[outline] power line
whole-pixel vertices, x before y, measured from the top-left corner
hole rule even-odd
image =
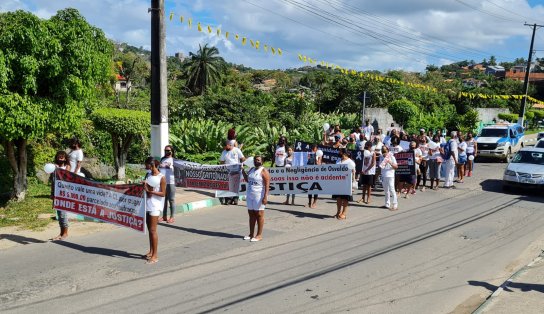
[[[487,2],[507,12],[525,19],[526,20],[530,20],[535,18],[528,18],[525,16],[521,15],[518,13],[509,9],[494,2],[490,0],[484,0],[484,2]]]
[[[395,22],[386,18],[378,16],[354,6],[347,5],[337,0],[320,0],[321,2],[325,2],[329,5],[334,4],[338,6],[331,5],[339,11],[341,10],[353,16],[358,16],[353,12],[360,13],[376,23],[388,28],[392,32],[402,35],[404,33],[409,34],[404,36],[429,45],[439,46],[445,49],[449,49],[481,57],[486,57],[493,53],[485,52],[480,50],[467,48],[463,46],[450,43],[442,39],[437,37],[416,32],[409,28],[396,25],[394,27]],[[399,32],[400,29],[403,32]],[[504,57],[503,55],[498,57]]]
[[[476,6],[474,6],[461,0],[454,0],[457,2],[472,9],[485,14],[496,18],[499,19],[507,21],[520,23],[524,21],[519,20],[515,20],[489,11],[484,10]]]

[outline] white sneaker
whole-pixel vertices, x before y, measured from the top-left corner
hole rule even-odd
[[[242,239],[247,240],[253,239],[249,236],[243,236],[245,237]]]

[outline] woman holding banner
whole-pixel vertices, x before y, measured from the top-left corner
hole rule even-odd
[[[242,173],[247,184],[247,189],[246,200],[249,217],[249,225],[250,231],[249,235],[244,237],[244,240],[250,240],[250,242],[257,242],[262,240],[262,235],[264,224],[264,210],[268,200],[270,176],[269,173],[262,165],[263,164],[261,156],[254,156],[254,167],[247,172],[242,167]],[[256,222],[258,226],[257,234],[255,236],[255,226]]]
[[[60,234],[57,236],[51,239],[51,241],[65,240],[68,236],[68,227],[69,227],[67,214],[65,211],[61,211],[57,210],[57,216],[59,224],[60,230]],[[54,162],[55,167],[69,171],[72,169],[69,162],[67,153],[64,151],[57,151]],[[54,199],[55,183],[56,179],[55,177],[55,173],[52,173],[50,178],[51,182],[51,198]]]
[[[334,195],[332,196],[337,202],[337,212],[334,217],[338,219],[346,219],[346,217],[349,201],[353,200],[351,195]],[[349,154],[346,149],[342,148],[339,153],[340,160],[338,164],[345,164],[352,172],[352,181],[355,177],[355,170],[356,166],[354,161],[350,159]]]
[[[376,153],[372,149],[373,143],[369,141],[365,142],[363,162],[362,173],[359,179],[362,186],[362,195],[361,199],[357,201],[358,203],[362,202],[366,204],[370,204],[371,188],[374,182],[375,169],[376,163]],[[366,195],[366,200],[364,199]]]
[[[157,230],[158,220],[164,208],[166,189],[166,179],[159,169],[160,162],[156,160],[152,157],[148,157],[145,162],[145,168],[151,172],[146,175],[146,180],[144,186],[145,191],[147,192],[146,209],[146,222],[149,233],[150,250],[145,256],[147,264],[153,264],[158,262],[158,235]]]
[[[166,184],[166,200],[164,204],[163,214],[159,221],[166,221],[167,223],[171,223],[175,222],[174,218],[175,208],[175,195],[176,189],[175,185],[174,168],[174,160],[175,156],[173,146],[171,145],[166,145],[164,149],[164,155],[160,161],[160,169],[161,173],[165,176]],[[170,206],[170,216],[171,217],[167,218],[168,210],[168,203]]]

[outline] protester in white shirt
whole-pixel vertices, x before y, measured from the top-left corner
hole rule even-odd
[[[423,184],[421,187],[421,191],[425,191],[426,188],[427,174],[429,159],[429,152],[428,137],[426,136],[421,136],[419,139],[419,150],[421,151],[422,155],[421,161],[418,173],[417,180],[416,189],[420,188],[421,179],[423,179]]]
[[[472,132],[468,132],[467,135],[466,141],[467,145],[467,166],[465,172],[465,176],[471,177],[472,175],[473,168],[474,164],[474,159],[477,155],[477,143],[473,136]],[[472,161],[471,159],[470,155],[471,157],[472,155]]]
[[[220,160],[220,164],[230,165],[234,164],[238,164],[244,162],[245,158],[243,154],[240,149],[234,146],[234,140],[227,140],[225,143],[225,147],[221,155]],[[231,204],[236,205],[238,204],[238,196],[233,198],[220,198],[221,203],[225,205]],[[232,173],[231,175],[236,175],[240,176],[240,173]]]
[[[374,133],[374,129],[372,125],[370,124],[370,120],[367,119],[366,121],[366,125],[363,130],[363,132],[367,141],[370,141],[372,136]]]
[[[451,139],[444,145],[449,145],[449,156],[446,156],[446,160],[444,163],[446,168],[445,171],[445,179],[444,188],[455,188],[454,184],[453,186],[456,165],[458,160],[458,152],[457,135],[457,131],[451,131]]]
[[[159,168],[160,172],[164,175],[166,182],[166,193],[163,212],[162,213],[162,217],[159,218],[159,222],[164,221],[171,223],[175,222],[174,218],[175,210],[175,193],[176,189],[175,187],[174,164],[174,156],[175,158],[174,150],[172,145],[166,145],[164,148],[164,155],[161,159]],[[168,212],[167,209],[170,205],[170,218],[167,217]]]
[[[374,182],[375,171],[376,165],[376,153],[372,149],[372,142],[368,141],[364,147],[362,173],[359,180],[360,185],[362,185],[362,194],[361,199],[357,201],[358,203],[362,202],[366,204],[370,204],[371,192],[371,188]]]
[[[433,137],[432,141],[428,143],[429,149],[429,167],[430,188],[433,190],[437,190],[438,188],[440,177],[441,167],[443,160],[441,156],[440,139],[436,133]]]
[[[81,148],[81,144],[79,140],[77,138],[73,138],[71,142],[70,147],[71,151],[68,153],[68,157],[70,165],[70,171],[78,175],[83,176],[85,175],[81,172],[81,166],[84,156],[83,152]]]
[[[457,175],[458,179],[455,181],[458,183],[462,183],[465,181],[463,181],[465,173],[465,165],[467,161],[467,144],[464,140],[462,136],[458,136],[458,156],[457,171]]]
[[[346,219],[346,217],[349,201],[353,200],[351,195],[332,195],[333,199],[336,199],[337,203],[337,212],[334,217],[338,219]],[[346,149],[340,149],[339,155],[340,159],[339,164],[345,164],[352,172],[352,181],[355,177],[355,170],[356,166],[354,161],[350,159],[349,154]]]
[[[287,144],[282,140],[280,140],[276,148],[275,155],[275,166],[278,167],[284,167],[285,165],[285,160],[287,156],[285,145]]]
[[[382,182],[383,187],[385,194],[385,204],[384,208],[392,210],[397,210],[398,208],[397,194],[395,190],[395,171],[398,167],[394,154],[389,151],[388,147],[384,145],[382,148],[382,157],[380,158],[379,167],[381,168]],[[391,205],[391,197],[392,199],[392,208]]]

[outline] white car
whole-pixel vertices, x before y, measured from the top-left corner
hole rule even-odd
[[[535,143],[535,148],[544,148],[544,138],[543,138],[539,140],[538,140],[536,144]]]
[[[544,132],[539,132],[537,135],[537,140],[539,140],[544,139]]]
[[[521,149],[512,159],[505,170],[503,177],[503,190],[508,191],[511,187],[534,188],[544,188],[544,148],[530,147]]]

